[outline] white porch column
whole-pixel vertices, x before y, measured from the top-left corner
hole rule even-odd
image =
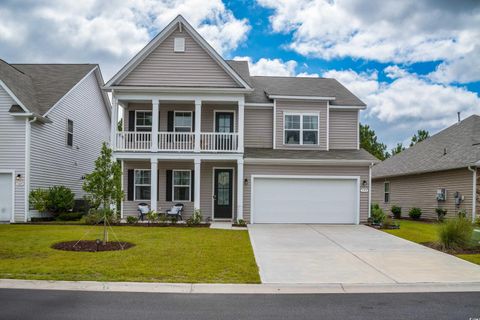
[[[238,159],[237,162],[237,220],[242,219],[243,219],[243,198],[244,176],[244,160],[242,159]]]
[[[199,99],[195,99],[195,120],[194,118],[195,124],[195,147],[194,151],[196,152],[200,152],[200,142],[201,136],[200,138],[201,128],[201,100]]]
[[[124,175],[125,165],[124,160],[121,160],[121,190],[124,191],[125,187],[124,183],[125,183]],[[125,199],[123,198],[121,202],[120,213],[120,217],[122,221],[124,218],[124,203]]]
[[[151,210],[156,211],[157,211],[158,190],[158,160],[152,158],[151,161],[151,202],[150,206]]]
[[[238,101],[238,151],[240,152],[244,152],[244,99],[242,99]]]
[[[200,198],[201,172],[201,159],[195,157],[194,162],[194,209],[200,209]]]
[[[158,151],[158,143],[159,113],[159,103],[158,99],[152,99],[152,146],[151,150],[154,152]]]
[[[118,119],[118,100],[115,96],[113,92],[112,95],[112,100],[111,121],[111,129],[110,142],[110,146],[112,150],[116,150],[116,138]]]

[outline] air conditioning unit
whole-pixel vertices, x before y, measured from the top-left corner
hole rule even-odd
[[[447,190],[444,188],[439,188],[441,189],[437,189],[436,198],[437,201],[446,201],[447,199]]]

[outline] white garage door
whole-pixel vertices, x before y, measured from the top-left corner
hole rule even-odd
[[[319,177],[253,177],[252,210],[252,223],[307,223],[352,224],[358,223],[359,216],[358,201],[358,180],[354,178],[343,179]]]
[[[10,173],[0,173],[0,221],[10,221],[13,209],[13,203],[12,174]]]

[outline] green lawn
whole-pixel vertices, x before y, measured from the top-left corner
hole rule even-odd
[[[400,229],[394,230],[381,230],[383,231],[402,238],[418,243],[430,242],[434,242],[438,240],[438,233],[439,223],[429,223],[417,221],[403,220],[399,220]],[[463,254],[461,255],[457,255],[457,257],[480,265],[480,254]],[[476,232],[476,238],[478,235]]]
[[[257,265],[254,258],[247,231],[215,230],[203,228],[147,227],[114,227],[114,232],[121,240],[134,243],[136,247],[123,251],[99,252],[92,253],[59,251],[49,247],[56,242],[76,240],[88,233],[84,239],[94,240],[101,237],[102,228],[89,226],[0,225],[0,278],[65,280],[118,281],[164,282],[211,283],[260,283]],[[115,237],[110,232],[110,241]]]

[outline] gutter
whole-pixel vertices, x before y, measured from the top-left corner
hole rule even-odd
[[[368,218],[371,218],[371,200],[372,182],[372,167],[376,164],[373,162],[371,162],[369,166],[369,177],[368,188],[369,186],[368,195]]]
[[[475,223],[476,219],[476,215],[477,189],[477,172],[476,167],[468,166],[467,169],[473,173],[472,190],[472,223]]]
[[[28,222],[29,208],[30,181],[30,173],[31,151],[31,124],[37,121],[39,118],[35,117],[30,120],[26,117],[25,146],[25,168],[24,172],[25,178],[24,177],[25,183],[24,181],[25,186],[24,187],[25,197],[24,222]]]

